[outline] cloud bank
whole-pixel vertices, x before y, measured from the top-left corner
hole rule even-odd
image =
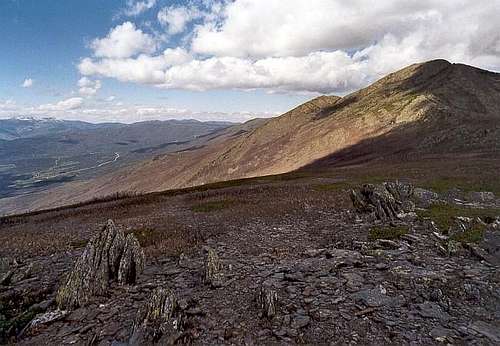
[[[188,6],[172,6],[159,9],[156,18],[166,37],[179,36],[178,46],[160,49],[162,41],[136,27],[132,22],[126,22],[111,29],[107,36],[95,39],[90,46],[94,54],[81,60],[78,66],[81,75],[112,78],[122,81],[152,85],[160,88],[193,90],[232,89],[345,94],[368,84],[388,73],[412,63],[438,58],[465,63],[492,70],[500,70],[500,22],[497,17],[500,10],[500,1],[472,0],[442,1],[433,0],[383,1],[354,0],[350,1],[330,0],[316,0],[312,2],[300,0],[242,0],[228,1],[200,0],[190,2]]]

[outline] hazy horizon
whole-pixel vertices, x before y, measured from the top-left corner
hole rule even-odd
[[[154,121],[165,122],[169,121],[188,122],[192,121],[201,122],[215,122],[220,123],[237,124],[241,122],[233,122],[225,120],[200,120],[193,118],[173,119],[175,118],[167,119],[161,119],[141,120],[129,122],[112,121],[108,121],[96,119],[94,121],[90,120],[66,119],[60,119],[56,117],[34,116],[26,116],[18,115],[20,116],[4,117],[0,117],[0,120],[14,120],[29,121],[33,120],[38,121],[77,121],[94,124],[103,124],[107,123],[124,124],[128,125],[146,122],[156,122]]]

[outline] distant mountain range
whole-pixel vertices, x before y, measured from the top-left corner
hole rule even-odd
[[[308,167],[354,164],[374,160],[411,160],[419,155],[500,151],[500,74],[442,60],[436,60],[425,63],[412,65],[385,77],[368,87],[344,97],[320,96],[276,118],[258,120],[230,127],[203,141],[193,141],[188,149],[170,152],[94,179],[66,184],[27,203],[17,205],[12,210],[44,208],[72,203],[126,191],[145,192],[192,186],[226,180],[282,173]]]
[[[32,137],[43,136],[70,131],[95,129],[100,128],[116,127],[123,126],[123,124],[115,123],[107,123],[95,124],[79,121],[60,120],[52,118],[19,117],[14,117],[9,119],[0,119],[0,140],[12,140],[22,138],[28,138]]]
[[[0,119],[0,131],[4,139],[0,139],[0,194],[4,197],[31,194],[65,182],[97,177],[138,161],[153,157],[157,154],[182,150],[189,147],[191,141],[197,140],[197,143],[214,135],[232,124],[223,122],[202,122],[194,120],[149,121],[131,124],[110,123],[94,124],[78,121],[55,120],[50,118],[40,119],[26,118]]]
[[[115,129],[119,128],[126,129],[125,131],[130,131],[130,129],[138,129],[149,126],[154,127],[159,124],[161,129],[165,129],[170,124],[179,124],[199,126],[202,122],[196,120],[183,120],[151,121],[139,122],[132,124],[125,124],[116,122],[112,123],[91,123],[82,121],[68,120],[64,120],[53,118],[43,117],[39,118],[31,116],[27,117],[19,116],[5,119],[0,119],[0,140],[12,140],[22,138],[27,138],[38,137],[69,132],[105,129]],[[233,124],[229,122],[217,122],[203,122],[206,126],[228,126]]]

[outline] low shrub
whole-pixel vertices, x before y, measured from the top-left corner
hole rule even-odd
[[[484,238],[485,233],[486,229],[486,225],[477,224],[474,228],[473,228],[469,230],[452,235],[451,238],[452,240],[457,241],[463,243],[477,243],[481,242]]]
[[[389,226],[385,227],[375,227],[371,228],[368,235],[368,239],[372,241],[374,240],[381,239],[392,240],[400,238],[403,235],[409,232],[408,228],[404,226],[398,226],[396,227]]]
[[[428,209],[420,210],[417,212],[420,217],[426,217],[431,219],[444,234],[447,234],[454,221],[454,218],[459,216],[475,218],[478,217],[485,221],[491,220],[500,215],[500,208],[473,208],[449,204],[440,203],[431,205]]]

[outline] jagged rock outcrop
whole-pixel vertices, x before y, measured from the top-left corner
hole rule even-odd
[[[415,211],[415,203],[413,202],[414,194],[414,186],[411,184],[407,184],[397,181],[395,182],[388,182],[384,183],[384,186],[389,193],[393,196],[397,203],[400,203],[400,209],[406,213]]]
[[[204,282],[214,287],[218,287],[222,285],[223,277],[223,266],[221,261],[219,257],[214,249],[208,248],[207,253],[207,257],[206,261],[205,268]]]
[[[142,249],[136,237],[132,234],[128,234],[126,238],[123,253],[119,264],[118,275],[118,282],[122,284],[131,284],[135,283],[138,272],[139,274],[144,268],[144,254]]]
[[[178,306],[176,295],[169,288],[157,288],[152,292],[144,306],[138,312],[134,326],[134,330],[131,338],[128,344],[135,345],[139,345],[156,342],[163,344],[173,344],[179,337],[181,332],[183,320],[182,315]]]
[[[410,184],[406,184],[399,182],[388,182],[380,185],[368,184],[363,185],[358,191],[352,189],[350,195],[354,208],[360,213],[373,213],[376,218],[380,220],[389,220],[398,219],[398,215],[402,213],[412,212],[415,206],[412,200],[414,192],[414,187]]]
[[[278,303],[278,295],[276,290],[269,286],[262,285],[259,290],[256,299],[263,316],[269,318],[275,317],[277,313]]]
[[[93,295],[106,295],[111,281],[118,281],[123,284],[135,283],[136,277],[142,270],[144,266],[144,254],[138,242],[131,233],[125,238],[124,233],[116,227],[112,220],[108,220],[103,229],[89,241],[83,253],[77,261],[73,269],[68,276],[65,282],[58,291],[56,299],[58,307],[62,309],[71,309],[86,304]]]

